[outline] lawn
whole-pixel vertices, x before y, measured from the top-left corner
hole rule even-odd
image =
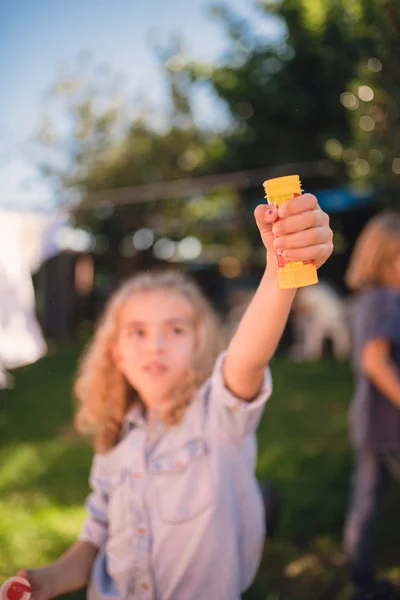
[[[347,440],[347,410],[352,391],[352,378],[349,365],[327,360],[311,365],[295,365],[282,358],[273,361],[275,391],[259,429],[259,477],[274,484],[281,494],[285,504],[282,519],[275,539],[267,544],[264,559],[255,584],[245,596],[246,600],[347,600],[349,591],[346,586],[340,542],[341,530],[347,502],[352,458]],[[74,434],[71,423],[73,412],[71,387],[80,345],[71,343],[63,346],[37,364],[15,372],[16,386],[14,390],[0,392],[0,580],[15,573],[18,568],[41,565],[57,557],[76,537],[84,517],[83,501],[88,491],[87,477],[91,458],[91,446]],[[400,503],[400,491],[393,486],[386,495],[383,518],[377,530],[377,554],[379,569],[400,583],[400,566],[398,558],[400,527],[397,508]]]

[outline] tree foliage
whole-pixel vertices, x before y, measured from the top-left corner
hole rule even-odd
[[[260,18],[275,25],[282,36],[263,39],[254,35],[247,24],[226,7],[214,9],[214,13],[220,20],[230,38],[230,49],[223,64],[215,66],[209,81],[213,92],[223,100],[236,121],[236,125],[227,137],[228,151],[221,161],[226,169],[261,166],[316,159],[325,156],[325,144],[331,138],[339,138],[348,141],[350,132],[348,114],[339,101],[340,95],[355,76],[365,43],[365,33],[360,19],[361,7],[356,1],[318,0],[303,2],[296,0],[283,0],[260,4]],[[196,65],[192,70],[196,76]]]
[[[398,205],[397,195],[400,185],[400,75],[398,67],[398,58],[400,50],[400,4],[394,0],[386,1],[369,0],[365,5],[365,29],[367,41],[367,51],[359,62],[358,71],[341,99],[350,114],[351,132],[349,143],[331,145],[332,157],[345,161],[348,177],[361,187],[367,186],[377,189],[394,206]]]
[[[83,62],[74,73],[62,76],[49,95],[36,143],[37,156],[44,173],[53,180],[55,192],[60,205],[81,198],[87,193],[197,176],[305,161],[313,162],[328,155],[337,161],[338,169],[333,177],[314,178],[313,185],[331,187],[349,180],[383,186],[397,184],[400,169],[399,128],[399,104],[400,82],[397,66],[400,9],[396,0],[269,0],[259,3],[259,18],[266,26],[264,34],[256,34],[250,24],[227,6],[214,7],[212,13],[226,33],[227,51],[218,64],[208,65],[187,61],[181,40],[173,39],[167,47],[157,50],[166,89],[165,108],[156,110],[143,98],[129,98],[115,74],[94,68],[90,61]],[[205,239],[211,240],[216,235],[209,227],[209,223],[245,215],[245,209],[253,203],[252,192],[240,193],[225,189],[215,191],[209,198],[195,197],[184,203],[172,199],[161,203],[121,208],[99,225],[96,213],[82,217],[93,229],[107,229],[107,233],[117,244],[133,229],[149,223],[178,237],[197,231]],[[193,116],[193,99],[198,88],[205,89],[225,107],[227,120],[212,127],[201,127]],[[220,236],[231,242],[233,238],[220,232]]]

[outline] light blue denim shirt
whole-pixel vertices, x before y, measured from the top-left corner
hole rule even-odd
[[[265,537],[265,524],[262,498],[255,477],[256,445],[255,432],[265,404],[272,391],[270,371],[266,371],[262,388],[257,398],[248,404],[232,395],[224,384],[222,373],[223,353],[217,361],[213,374],[200,390],[179,425],[168,428],[161,425],[152,431],[136,408],[126,415],[124,438],[108,453],[94,456],[90,479],[92,491],[86,503],[88,515],[79,539],[90,542],[99,548],[88,589],[88,600],[236,600],[251,583],[259,565]]]

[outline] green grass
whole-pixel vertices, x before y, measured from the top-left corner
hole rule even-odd
[[[275,392],[268,405],[259,430],[259,453],[258,476],[276,485],[284,500],[284,511],[276,538],[267,544],[264,559],[255,584],[245,596],[246,600],[346,600],[348,593],[340,545],[341,531],[348,498],[351,463],[352,458],[347,439],[347,410],[352,391],[352,379],[349,365],[327,360],[311,365],[295,365],[281,358],[273,362]],[[14,390],[0,392],[0,579],[13,575],[20,567],[39,566],[55,558],[75,540],[84,517],[83,501],[88,491],[87,477],[91,459],[91,447],[72,432],[72,414],[71,387],[79,349],[78,343],[64,346],[35,365],[15,371],[16,385]],[[400,583],[397,549],[400,543],[398,520],[399,492],[394,487],[386,496],[383,519],[379,523],[377,539],[379,569]]]

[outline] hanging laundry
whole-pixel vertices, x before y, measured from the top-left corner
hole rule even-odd
[[[68,217],[41,213],[28,213],[0,210],[0,388],[11,387],[13,378],[6,371],[32,363],[43,356],[48,349],[35,314],[35,297],[32,276],[40,267],[43,262],[61,252],[57,242],[57,233],[66,223]]]

